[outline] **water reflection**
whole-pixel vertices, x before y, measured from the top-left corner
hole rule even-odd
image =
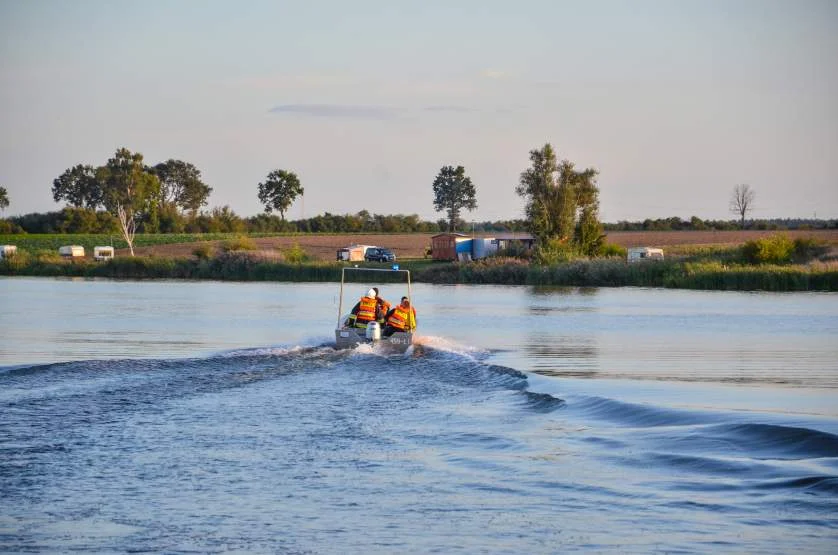
[[[530,305],[528,308],[529,312],[535,315],[542,315],[552,313],[590,312],[597,310],[593,307],[587,306],[554,306]]]
[[[599,293],[600,289],[591,287],[577,287],[555,286],[546,286],[538,285],[530,287],[530,294],[533,296],[550,296],[552,297],[560,295],[569,296],[575,296],[579,295],[589,297],[595,296]]]
[[[599,373],[599,351],[595,336],[578,336],[556,335],[542,332],[532,334],[524,345],[524,350],[531,360],[531,371],[545,375],[559,376],[594,377]]]

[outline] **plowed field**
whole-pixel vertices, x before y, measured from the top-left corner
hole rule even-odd
[[[253,239],[259,250],[268,253],[276,253],[298,245],[313,259],[328,261],[335,260],[337,249],[356,243],[390,248],[399,259],[422,257],[430,243],[432,234],[355,234],[282,236]],[[671,231],[649,232],[608,232],[608,241],[626,247],[640,246],[665,247],[688,245],[737,245],[746,241],[778,233],[774,231],[747,230],[743,231]],[[182,243],[138,248],[134,250],[139,255],[174,256],[191,256],[198,243]],[[790,237],[812,237],[838,246],[838,230],[784,231]],[[222,241],[210,241],[214,245],[219,248]]]

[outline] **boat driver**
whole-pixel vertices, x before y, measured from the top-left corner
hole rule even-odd
[[[352,309],[350,319],[350,326],[353,319],[355,328],[366,328],[368,323],[377,320],[377,313],[378,304],[376,300],[376,292],[373,287],[359,301]]]

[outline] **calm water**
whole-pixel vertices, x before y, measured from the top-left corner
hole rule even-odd
[[[527,287],[414,286],[421,343],[403,356],[385,356],[366,347],[338,353],[328,345],[337,316],[336,284],[133,282],[0,278],[0,551],[374,553],[690,552],[833,553],[838,549],[838,294],[709,293],[642,289],[535,289]],[[383,296],[395,301],[403,291],[387,285]],[[353,300],[366,286],[349,287]]]

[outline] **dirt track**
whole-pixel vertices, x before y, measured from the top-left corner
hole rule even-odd
[[[319,260],[331,261],[335,259],[337,249],[356,243],[391,248],[398,258],[418,258],[423,256],[426,248],[430,246],[430,239],[433,234],[418,234],[352,234],[330,235],[308,235],[273,237],[253,239],[259,250],[268,253],[283,251],[297,244],[310,256]],[[735,245],[750,240],[778,233],[777,231],[765,231],[747,230],[745,231],[671,231],[649,232],[611,232],[607,234],[609,242],[625,247],[640,246],[665,247],[679,245]],[[138,248],[134,250],[139,255],[176,256],[192,256],[197,243],[182,243]],[[812,237],[838,246],[838,230],[785,231],[790,237]],[[209,243],[219,248],[221,241],[210,241]]]

